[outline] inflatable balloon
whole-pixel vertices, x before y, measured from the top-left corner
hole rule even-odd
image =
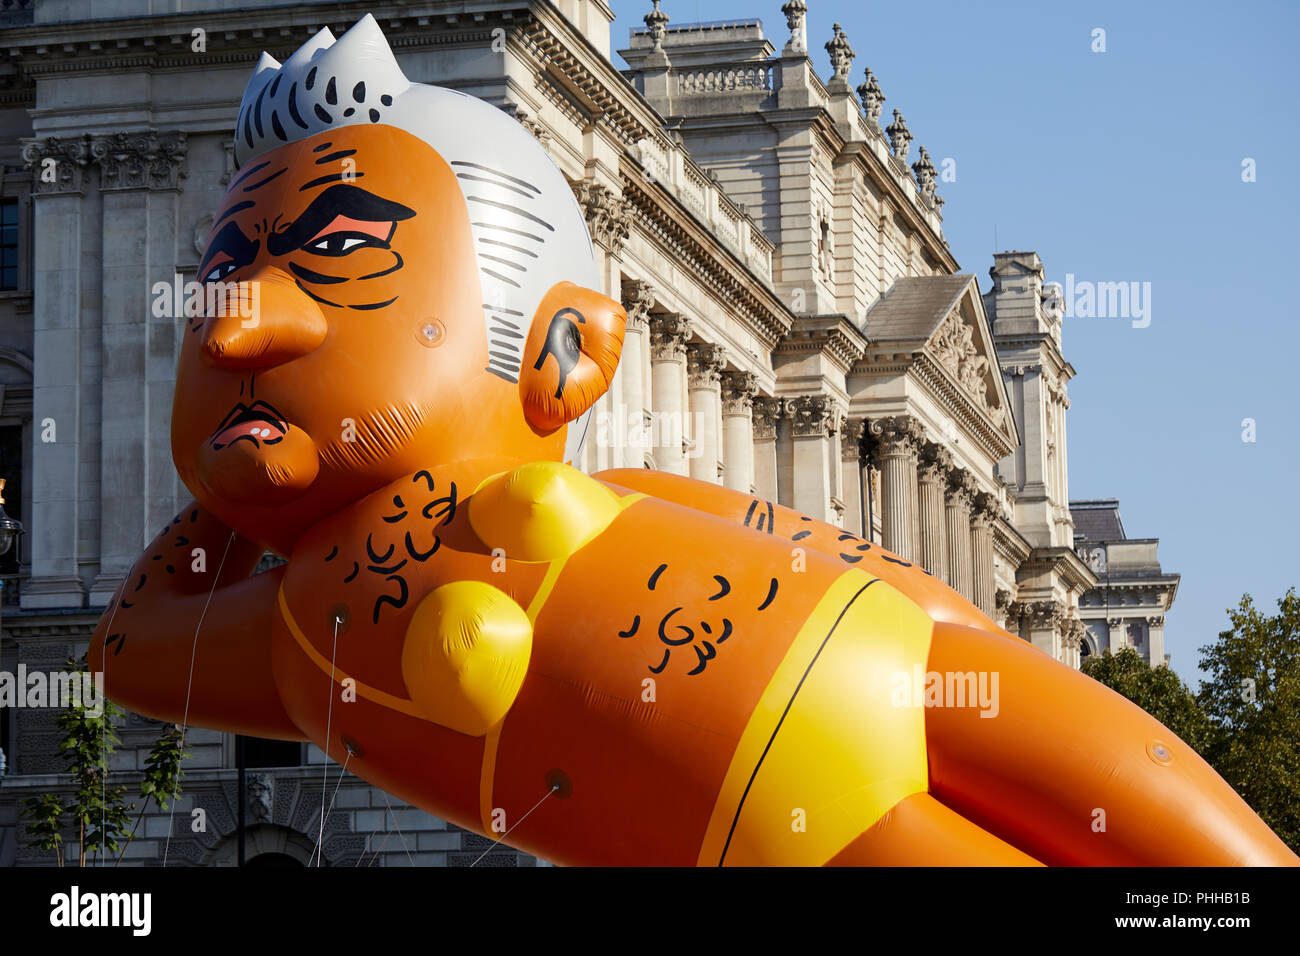
[[[1008,634],[938,580],[868,541],[770,502],[681,477],[629,469],[588,476],[571,467],[591,409],[617,370],[625,314],[601,293],[583,216],[564,178],[529,133],[499,110],[467,95],[408,82],[369,15],[337,41],[324,29],[281,65],[264,54],[244,95],[235,136],[238,164],[201,260],[200,279],[217,293],[183,331],[170,438],[177,470],[194,498],[151,543],[107,608],[92,642],[91,662],[118,703],[156,718],[265,737],[313,741],[349,770],[411,804],[495,839],[504,818],[512,846],[566,864],[1295,864],[1296,858],[1190,748],[1134,705]],[[253,574],[266,548],[288,558],[284,566]]]

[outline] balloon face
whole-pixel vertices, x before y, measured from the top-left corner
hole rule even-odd
[[[557,458],[564,434],[541,435],[526,424],[514,385],[484,371],[488,361],[482,300],[466,203],[451,167],[435,150],[414,136],[389,126],[348,126],[286,145],[257,157],[233,179],[214,226],[198,272],[207,292],[202,315],[190,316],[179,366],[173,414],[173,451],[177,469],[195,497],[234,528],[267,543],[285,542],[314,520],[403,474],[439,463],[501,453],[502,445],[524,457]]]

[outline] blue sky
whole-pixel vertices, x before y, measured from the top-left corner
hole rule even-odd
[[[884,116],[898,108],[936,165],[949,156],[956,161],[957,181],[941,184],[947,237],[963,271],[976,274],[986,290],[996,229],[997,249],[1037,250],[1051,280],[1151,282],[1150,326],[1136,329],[1128,319],[1066,317],[1063,348],[1078,374],[1069,387],[1068,445],[1071,498],[1117,497],[1129,536],[1160,538],[1160,562],[1183,578],[1165,633],[1174,668],[1195,687],[1200,647],[1227,627],[1226,609],[1248,591],[1269,612],[1288,587],[1300,584],[1294,547],[1300,536],[1294,487],[1300,458],[1300,333],[1297,329],[1296,278],[1300,84],[1290,48],[1300,33],[1300,7],[1281,2],[1232,7],[1193,2],[1124,3],[932,2],[923,5],[809,0],[809,46],[823,78],[831,73],[824,45],[838,20],[857,54],[850,80],[855,87],[869,64],[887,97]],[[758,17],[778,51],[788,35],[779,0],[663,1],[672,22]],[[649,0],[614,0],[613,49],[621,48],[650,5]],[[1092,52],[1094,28],[1106,30],[1106,53]],[[1242,161],[1255,160],[1256,182],[1242,182]],[[1245,418],[1255,421],[1255,442],[1242,441]]]

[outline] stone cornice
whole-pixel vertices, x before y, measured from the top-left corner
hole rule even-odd
[[[625,198],[631,199],[636,212],[635,223],[652,243],[659,245],[684,271],[698,279],[726,311],[745,320],[752,331],[769,351],[788,334],[796,318],[770,289],[701,226],[695,218],[659,184],[644,182],[629,158],[624,156],[622,174]]]
[[[824,315],[796,315],[790,333],[778,344],[774,351],[781,354],[819,353],[828,357],[845,374],[863,355],[867,339],[843,314]]]
[[[942,406],[960,422],[978,443],[981,449],[995,461],[1001,460],[1017,446],[1018,438],[1007,433],[1010,429],[1010,419],[1005,419],[1001,426],[993,421],[984,409],[976,407],[969,393],[955,384],[950,374],[925,352],[919,352],[911,366],[917,377],[939,400]]]
[[[1019,569],[1019,573],[1039,576],[1049,574],[1059,577],[1068,588],[1082,592],[1093,588],[1097,582],[1097,576],[1082,560],[1072,548],[1064,547],[1053,547],[1049,548],[1034,548],[1030,555]]]

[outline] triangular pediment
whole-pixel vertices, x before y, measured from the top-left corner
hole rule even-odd
[[[976,281],[971,276],[969,281],[954,298],[944,315],[926,341],[924,350],[943,371],[964,398],[1014,445],[1018,438],[988,321]]]

